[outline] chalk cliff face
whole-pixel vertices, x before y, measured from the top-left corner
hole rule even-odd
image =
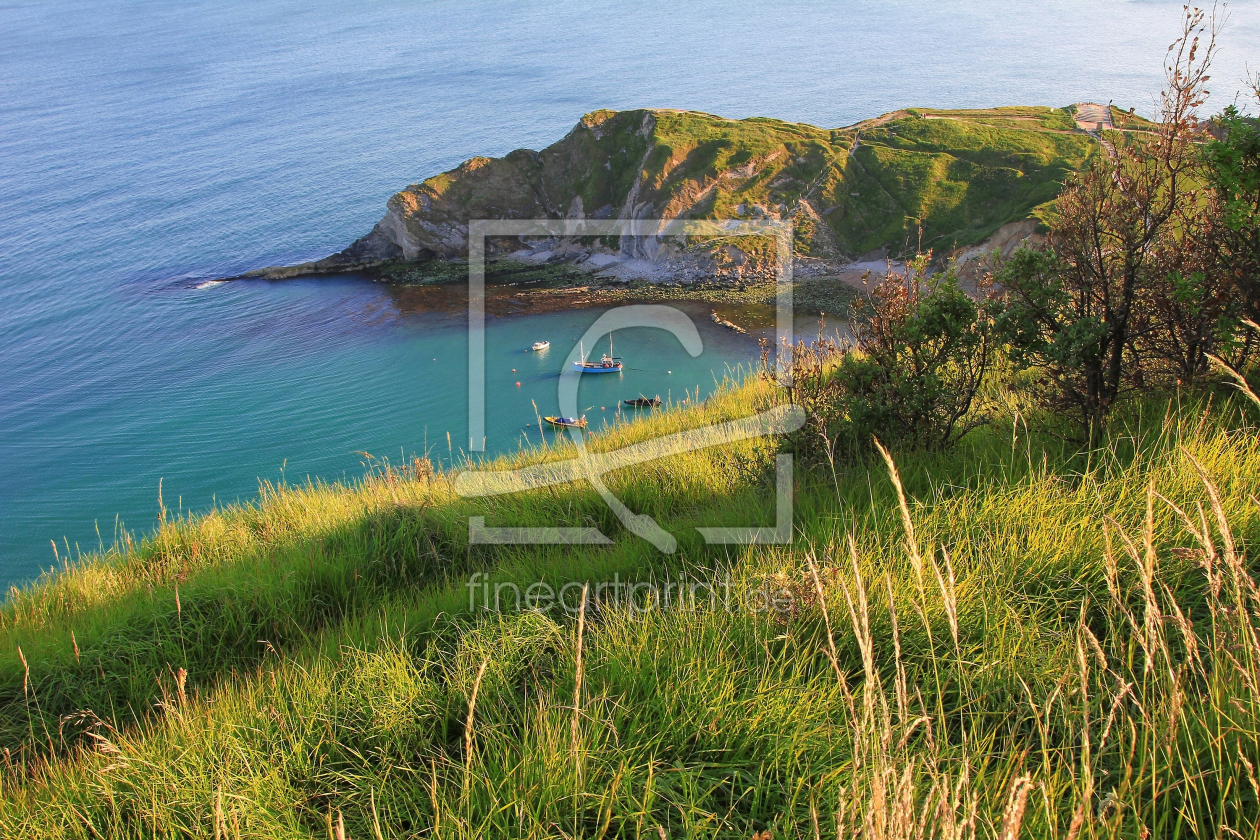
[[[909,243],[941,252],[982,242],[1002,226],[1028,218],[1056,196],[1065,178],[1093,153],[1094,144],[1065,111],[1047,108],[1001,108],[982,111],[900,111],[844,129],[826,129],[762,118],[728,120],[702,113],[664,110],[600,111],[585,115],[564,138],[541,151],[517,150],[501,158],[474,157],[452,170],[407,187],[389,200],[386,214],[370,233],[336,255],[304,266],[265,270],[269,276],[349,270],[396,260],[458,259],[467,256],[469,219],[523,219],[768,218],[793,220],[797,255],[836,262],[878,249],[899,252]],[[548,242],[544,251],[552,258],[584,259],[595,253],[623,260],[659,260],[679,253],[680,243],[628,237],[615,244]],[[490,254],[538,253],[540,244],[505,239],[486,244]],[[713,267],[740,263],[750,258],[724,245],[703,255]]]

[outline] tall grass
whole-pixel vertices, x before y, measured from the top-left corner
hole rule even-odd
[[[612,486],[633,510],[650,512],[680,537],[679,554],[668,558],[620,531],[595,494],[577,484],[484,501],[454,499],[443,476],[383,467],[355,487],[268,488],[258,504],[163,526],[152,539],[76,565],[9,599],[0,628],[0,711],[8,759],[0,762],[0,835],[19,837],[722,837],[1093,837],[1254,836],[1260,820],[1259,595],[1247,553],[1260,527],[1260,444],[1238,405],[1170,402],[1140,405],[1101,451],[1079,454],[1017,424],[978,431],[951,455],[898,454],[824,478],[799,469],[794,546],[707,547],[685,532],[692,525],[761,523],[771,516],[772,449],[758,441],[681,456],[612,476]],[[465,573],[484,569],[498,581],[589,582],[592,595],[583,613],[470,610]],[[499,524],[594,524],[617,538],[612,548],[468,547],[469,512]],[[732,603],[667,609],[597,597],[597,583],[615,575],[659,582],[686,573],[730,590]],[[770,396],[754,383],[697,407],[614,429],[597,445],[611,448],[739,413]],[[560,447],[500,462],[501,467],[573,454]]]
[[[572,485],[520,496],[462,500],[454,495],[448,475],[421,463],[397,467],[381,462],[354,486],[311,484],[302,487],[262,484],[257,502],[176,521],[163,520],[150,539],[124,541],[101,556],[89,556],[45,576],[29,589],[12,591],[0,612],[0,737],[11,751],[63,752],[75,742],[76,730],[64,716],[87,708],[121,724],[143,720],[162,697],[162,682],[184,667],[194,692],[233,672],[253,667],[269,655],[315,643],[322,632],[370,612],[391,593],[439,585],[450,578],[515,557],[525,565],[562,563],[575,576],[582,564],[570,564],[559,549],[495,551],[467,546],[469,514],[486,515],[490,524],[594,524],[614,534],[618,526],[610,511],[588,486]],[[678,509],[729,507],[728,517],[756,518],[764,506],[750,489],[730,492],[764,465],[769,442],[752,440],[645,465],[630,476],[612,476],[609,484],[634,510],[665,518]],[[597,453],[742,415],[750,400],[766,399],[765,391],[754,384],[695,407],[672,406],[637,424],[620,424],[591,439],[590,449]],[[483,464],[499,470],[575,456],[572,445],[562,441]],[[616,551],[613,563],[630,573],[653,555],[632,542]]]

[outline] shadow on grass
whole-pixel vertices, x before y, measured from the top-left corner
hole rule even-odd
[[[329,645],[336,656],[342,626],[366,621],[391,598],[433,594],[445,613],[468,608],[464,581],[469,573],[508,565],[517,579],[562,581],[602,569],[625,578],[650,571],[668,559],[621,529],[612,512],[588,486],[572,485],[504,499],[434,501],[372,477],[360,489],[318,488],[313,491],[273,490],[259,507],[282,506],[293,492],[377,494],[361,506],[369,512],[323,527],[300,528],[282,538],[260,542],[242,557],[154,583],[150,581],[60,619],[0,630],[0,643],[11,651],[0,672],[0,746],[12,762],[71,751],[92,730],[134,728],[182,697],[207,694],[221,681],[252,672],[268,658]],[[739,471],[713,469],[713,477],[727,476],[725,492],[714,493],[713,481],[690,486],[662,467],[616,482],[628,505],[661,519],[678,533],[687,562],[703,564],[726,556],[721,550],[706,550],[694,529],[683,534],[673,522],[680,516],[701,523],[771,524],[773,453],[768,447],[759,457],[742,457]],[[593,525],[616,540],[614,546],[469,546],[468,515],[486,515],[494,525]],[[144,559],[160,563],[161,533],[137,549]]]
[[[143,580],[118,596],[26,626],[0,628],[0,744],[12,761],[68,752],[101,725],[123,730],[150,719],[182,694],[204,696],[225,680],[252,673],[269,657],[338,656],[344,644],[371,645],[392,622],[424,635],[438,616],[469,612],[467,574],[494,569],[499,580],[548,583],[664,574],[683,567],[698,573],[737,563],[745,549],[704,545],[691,525],[767,525],[773,523],[773,448],[764,446],[669,459],[615,478],[613,488],[631,509],[656,517],[680,538],[679,552],[670,557],[620,530],[612,513],[589,487],[577,485],[479,501],[456,500],[420,481],[395,484],[376,476],[356,488],[276,489],[252,513],[287,511],[303,526],[260,540],[232,559],[168,580]],[[950,511],[954,496],[967,505],[967,490],[1014,485],[1050,473],[1064,486],[1093,469],[1123,469],[1141,452],[1149,459],[1174,447],[1160,437],[1161,410],[1133,416],[1122,438],[1108,449],[1111,465],[1100,463],[1053,441],[993,426],[967,439],[955,454],[898,454],[907,493],[945,520],[970,518]],[[882,465],[853,464],[839,471],[798,469],[796,530],[806,541],[829,544],[840,534],[858,532],[873,540],[896,540],[901,528],[894,494]],[[611,547],[468,546],[467,516],[484,515],[492,525],[576,525],[596,527],[616,540]],[[1062,549],[1070,558],[1032,564],[1008,584],[1034,603],[1040,590],[1061,593],[1063,574],[1077,579],[1078,588],[1097,546],[1084,543]],[[137,550],[143,562],[162,563],[163,533]],[[318,515],[333,503],[359,514],[342,517]],[[171,530],[194,536],[197,522]],[[301,510],[302,494],[315,513]],[[971,539],[994,538],[978,531]]]

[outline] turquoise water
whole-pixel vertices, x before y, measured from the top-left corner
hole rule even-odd
[[[737,117],[759,114],[835,127],[909,104],[963,107],[1114,99],[1149,114],[1164,49],[1176,33],[1179,3],[1103,0],[934,3],[905,0],[747,5],[724,3],[373,3],[357,10],[331,3],[160,3],[49,0],[0,6],[0,585],[27,579],[54,561],[50,540],[90,548],[112,539],[116,517],[137,530],[153,526],[161,481],[167,507],[191,509],[253,496],[257,479],[358,476],[364,452],[394,458],[466,438],[464,318],[446,311],[416,311],[402,293],[353,278],[205,286],[206,279],[326,255],[370,229],[392,191],[472,156],[542,146],[562,136],[584,112],[603,107],[677,106]],[[597,312],[572,311],[488,321],[488,449],[499,452],[519,446],[535,411],[555,406],[554,366]],[[754,359],[755,345],[697,319],[707,350],[693,361],[665,334],[619,334],[616,348],[637,368],[615,382],[585,378],[582,406],[596,427],[618,397],[708,391],[729,365]],[[1260,4],[1233,2],[1215,75],[1216,106],[1228,100],[1260,42]],[[547,357],[520,352],[539,337],[554,341]]]

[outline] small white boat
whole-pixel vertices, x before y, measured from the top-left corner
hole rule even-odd
[[[532,351],[540,351],[548,349],[550,345],[550,342],[546,340],[542,340],[534,343],[531,347]]]

